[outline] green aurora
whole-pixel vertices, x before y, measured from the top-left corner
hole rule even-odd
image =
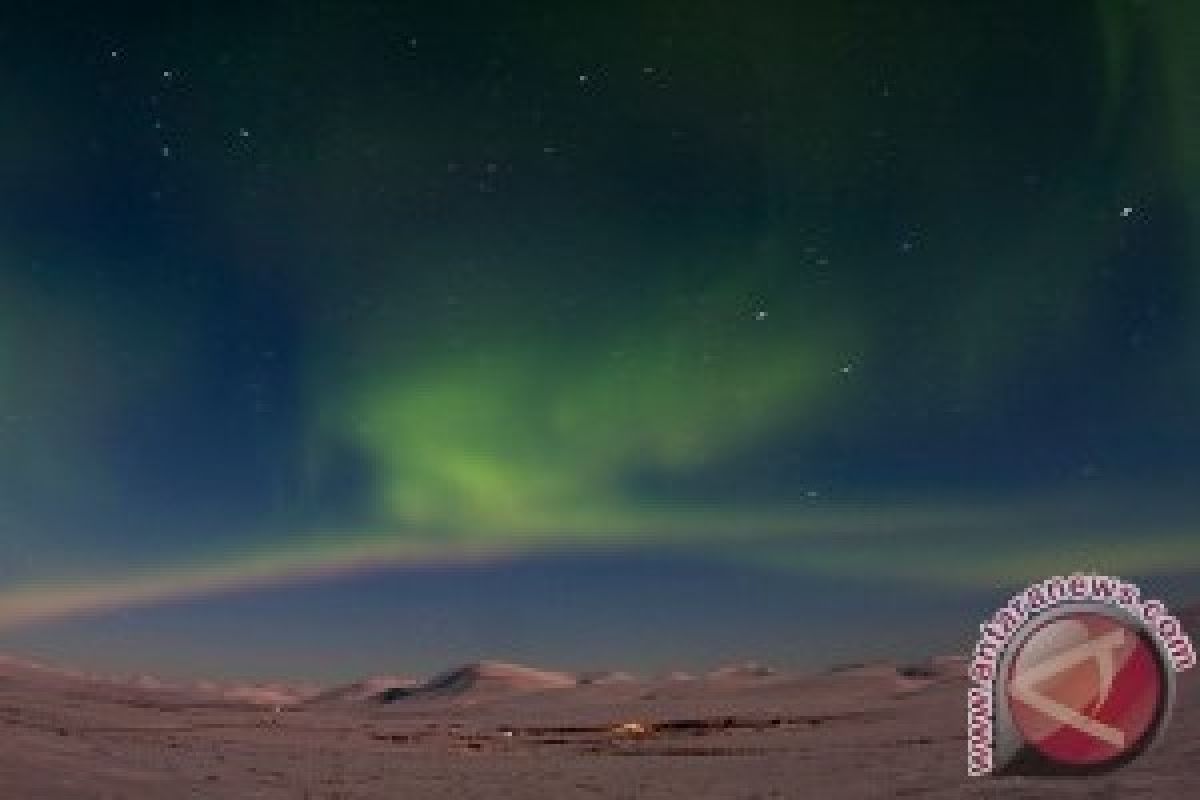
[[[286,190],[229,192],[208,224],[227,233],[240,282],[290,305],[296,367],[286,434],[264,442],[262,503],[194,542],[149,543],[171,515],[149,512],[131,526],[134,555],[80,526],[93,514],[114,528],[134,496],[105,448],[114,424],[199,385],[190,370],[228,299],[211,277],[186,285],[133,278],[115,290],[85,276],[95,260],[171,269],[152,254],[102,254],[63,245],[54,264],[29,272],[19,245],[0,267],[0,409],[8,422],[0,462],[6,546],[29,556],[0,590],[0,626],[194,593],[316,576],[368,563],[508,557],[548,549],[669,547],[776,569],[975,585],[1002,584],[1085,566],[1114,574],[1200,570],[1200,540],[1182,488],[1197,466],[1114,470],[1087,484],[977,486],[918,479],[841,484],[821,475],[830,452],[871,461],[881,433],[901,428],[938,435],[927,409],[950,409],[954,429],[1000,425],[1012,387],[1087,353],[1114,288],[1098,279],[1148,206],[1179,216],[1168,284],[1189,327],[1165,346],[1172,355],[1116,376],[1141,382],[1115,424],[1135,418],[1152,439],[1196,439],[1200,371],[1200,105],[1200,9],[1102,0],[1050,16],[1063,52],[1022,60],[1021,21],[965,10],[781,12],[732,24],[713,8],[679,19],[669,52],[660,43],[669,4],[633,5],[607,19],[578,18],[568,38],[516,24],[502,50],[517,77],[554,73],[570,91],[608,93],[542,113],[554,135],[535,135],[533,121],[489,110],[487,91],[464,77],[445,91],[501,120],[482,134],[469,113],[446,99],[438,130],[369,112],[366,87],[320,104],[325,126],[286,106],[251,127],[294,126],[268,161],[289,178]],[[376,174],[425,181],[424,161],[469,186],[472,200],[431,202],[427,225],[369,200]],[[23,136],[10,128],[4,144],[26,176],[57,174],[47,158],[63,121],[18,90],[14,103],[31,119]],[[656,195],[634,177],[656,154],[630,157],[651,131],[681,131],[680,194]],[[266,48],[255,64],[263,92],[295,73],[302,82],[353,50],[370,32],[356,30],[309,66],[286,70],[292,50]],[[521,178],[521,158],[571,159],[570,191],[486,211],[487,193],[536,193],[548,177]],[[192,91],[230,118],[249,101],[222,98],[198,67]],[[1147,523],[1111,513],[1165,495],[1169,514]],[[752,480],[784,442],[793,471],[755,488]],[[641,52],[673,59],[669,99],[650,103],[667,68]],[[295,262],[285,271],[261,266],[270,252]],[[650,88],[607,88],[629,73]],[[936,43],[934,17],[960,34]],[[625,44],[605,53],[614,30],[629,31]],[[178,117],[200,120],[195,99]]]

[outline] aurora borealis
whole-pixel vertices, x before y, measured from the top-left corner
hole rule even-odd
[[[613,642],[587,652],[617,662],[649,634],[623,638],[601,601],[653,583],[689,587],[725,581],[799,607],[840,582],[879,581],[854,612],[864,625],[909,597],[958,592],[965,599],[1059,571],[1087,569],[1187,586],[1200,567],[1197,504],[1200,379],[1200,13],[1180,6],[1106,0],[1053,4],[769,4],[755,9],[661,1],[463,10],[306,2],[263,6],[48,15],[29,6],[3,26],[4,212],[0,217],[0,633],[17,644],[88,660],[90,648],[177,618],[181,637],[206,608],[277,621],[279,593],[384,616],[401,613],[380,586],[428,586],[448,629],[502,601],[525,610],[577,602]],[[742,626],[755,594],[735,600],[718,591],[695,601],[696,612]],[[537,622],[540,658],[572,660],[568,620]],[[656,659],[702,655],[721,631],[695,632],[664,611],[680,645]],[[808,636],[800,611],[762,623],[762,641]],[[389,657],[441,663],[437,642],[396,641]],[[236,639],[210,619],[201,639],[220,649]],[[140,635],[140,657],[155,659],[155,636]],[[593,594],[572,597],[563,574]]]

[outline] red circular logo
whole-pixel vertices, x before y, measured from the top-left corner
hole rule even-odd
[[[1168,691],[1163,660],[1148,635],[1136,623],[1099,611],[1078,611],[1059,615],[1029,630],[1010,663],[1005,686],[1013,726],[1024,742],[1052,764],[1074,769],[1101,768],[1121,763],[1144,750],[1163,722]]]

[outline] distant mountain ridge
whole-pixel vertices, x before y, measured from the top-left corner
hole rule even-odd
[[[323,687],[307,683],[244,682],[199,680],[174,682],[148,674],[117,676],[101,674],[0,654],[0,679],[37,686],[90,684],[110,692],[159,698],[172,703],[216,703],[273,708],[373,704],[385,706],[412,700],[447,700],[454,703],[473,704],[518,695],[577,688],[612,686],[644,686],[656,691],[669,684],[692,683],[720,690],[722,686],[769,686],[781,681],[834,679],[871,680],[904,688],[923,683],[965,679],[967,663],[962,655],[932,656],[924,660],[910,663],[876,662],[843,664],[810,674],[782,673],[753,661],[731,664],[703,673],[703,677],[681,672],[670,672],[647,678],[621,671],[583,671],[575,673],[494,660],[482,660],[450,669],[423,681],[402,675],[376,675],[345,684]],[[1172,610],[1194,642],[1200,644],[1200,602],[1190,602]]]
[[[499,661],[482,661],[449,670],[432,678],[418,689],[420,694],[448,696],[475,699],[491,696],[538,691],[573,688],[579,684],[578,678],[570,673],[542,669]]]

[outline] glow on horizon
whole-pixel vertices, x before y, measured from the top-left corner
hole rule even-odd
[[[189,565],[167,566],[154,570],[145,569],[105,578],[41,581],[0,591],[0,631],[88,613],[104,612],[195,597],[271,587],[329,578],[394,565],[429,566],[444,564],[486,563],[514,556],[515,550],[493,542],[429,543],[373,537],[362,537],[340,550],[314,544],[287,552],[234,556],[225,561]]]
[[[412,532],[328,533],[308,537],[272,550],[263,545],[208,561],[150,568],[96,578],[42,579],[0,591],[0,632],[77,616],[234,592],[262,590],[389,568],[496,564],[521,558],[592,548],[635,554],[658,548],[760,569],[964,588],[1008,586],[1049,575],[1082,570],[1125,575],[1177,574],[1200,570],[1200,548],[1193,528],[1177,521],[1146,526],[1131,521],[1104,522],[1103,508],[1136,507],[1117,498],[1101,508],[1082,495],[1061,494],[1005,503],[856,505],[765,515],[716,510],[683,512],[678,509],[636,516],[603,531],[529,531],[483,536],[416,536]]]

